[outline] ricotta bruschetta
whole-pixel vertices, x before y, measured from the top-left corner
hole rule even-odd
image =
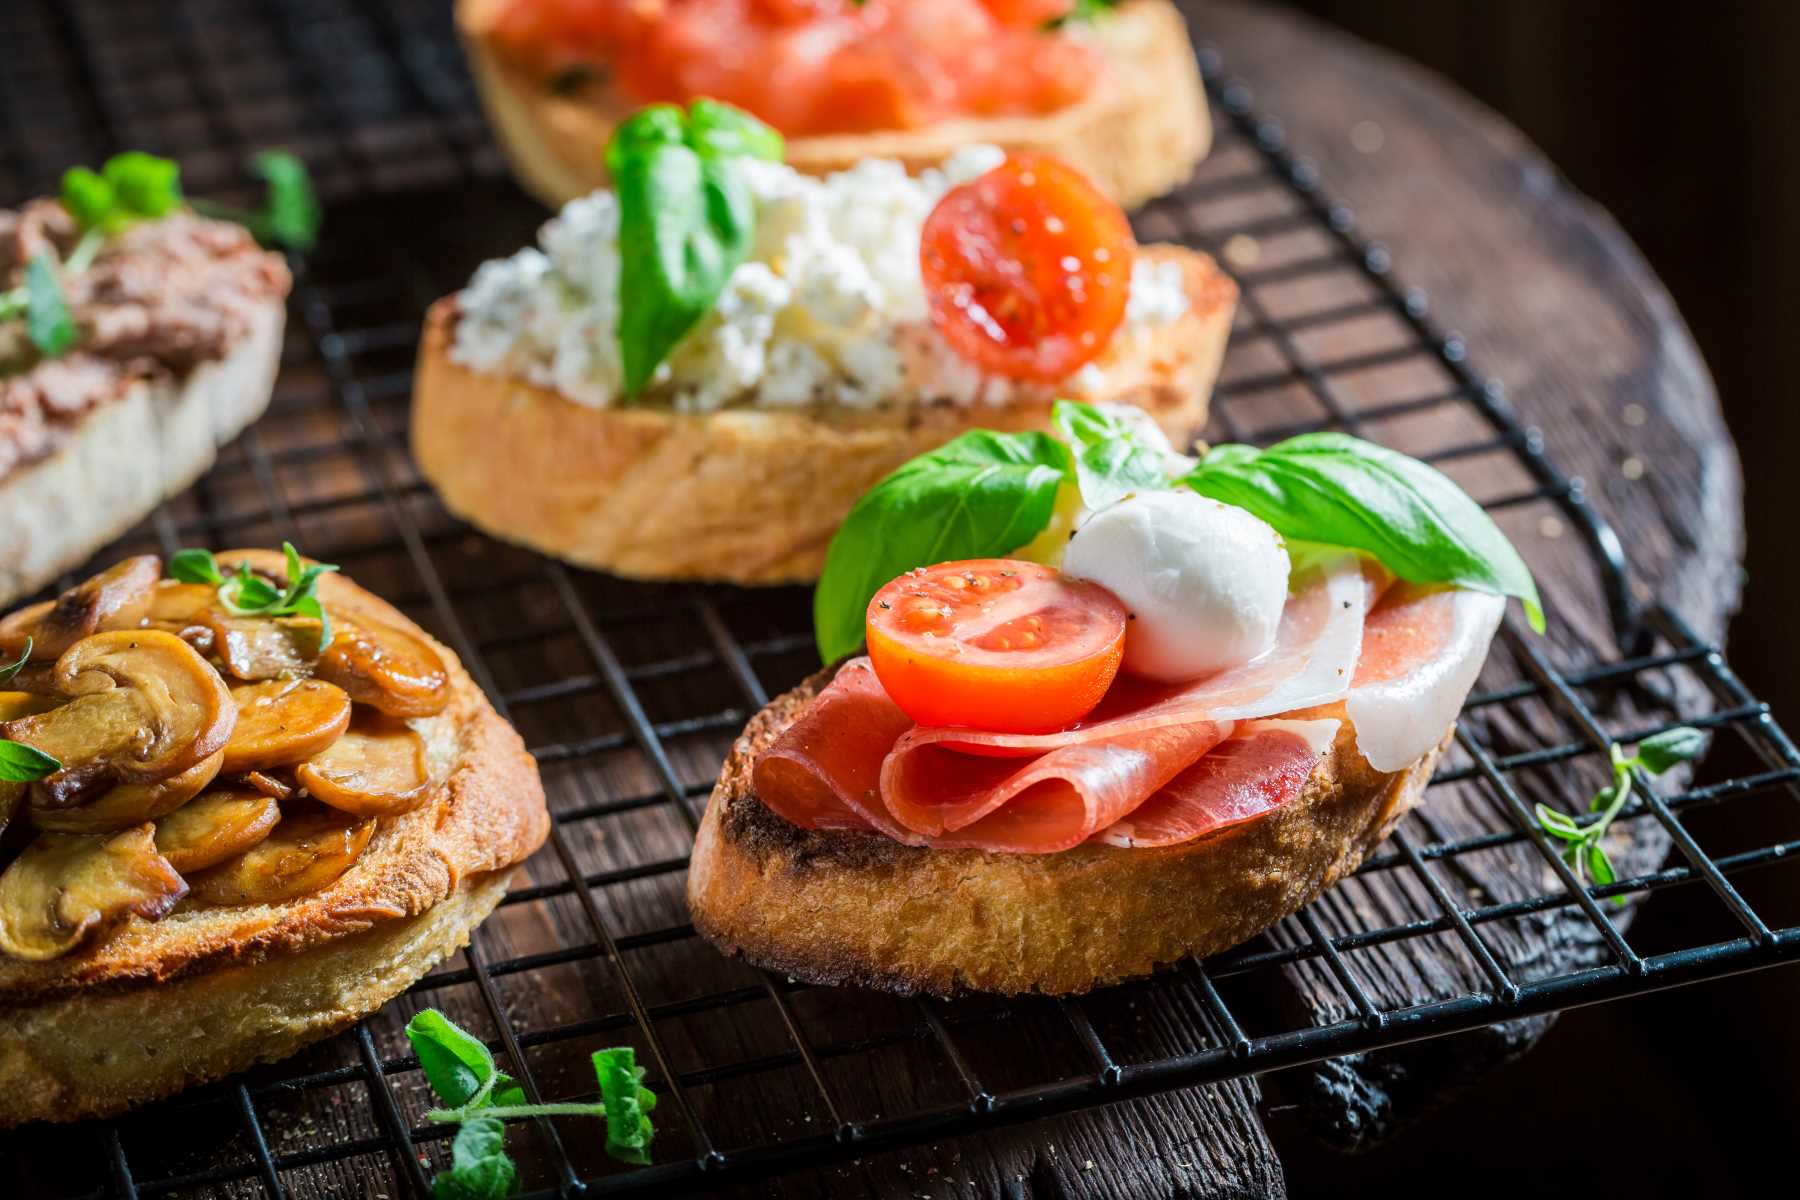
[[[910,991],[1079,992],[1242,942],[1294,911],[1362,861],[1420,798],[1512,594],[1541,620],[1529,573],[1483,512],[1441,475],[1423,464],[1342,435],[1311,435],[1264,450],[1220,446],[1197,464],[1173,459],[1148,428],[1103,411],[1066,405],[1059,421],[1066,441],[962,446],[955,459],[991,464],[978,496],[962,474],[916,465],[870,492],[836,540],[815,608],[822,654],[835,662],[757,714],[735,745],[710,801],[692,857],[688,896],[695,927],[725,950],[799,979]],[[925,524],[924,536],[895,537],[898,522]]]
[[[1182,445],[1201,427],[1228,333],[1237,289],[1206,255],[1177,246],[1135,244],[1120,209],[1059,160],[975,146],[916,176],[893,160],[872,160],[818,180],[778,162],[779,139],[768,134],[764,154],[707,150],[676,142],[677,171],[624,162],[621,186],[575,200],[541,230],[540,245],[480,268],[467,288],[435,305],[426,322],[415,385],[412,436],[416,462],[451,510],[492,533],[583,565],[633,577],[775,583],[815,579],[831,535],[858,495],[896,466],[970,428],[1047,429],[1056,396],[1134,404]],[[718,122],[749,119],[697,105],[689,114],[653,109],[615,145],[655,136],[704,141]],[[681,214],[703,211],[704,168],[743,209],[725,224],[680,232]],[[719,262],[708,294],[688,266]]]
[[[770,4],[755,0],[683,0],[647,5],[631,0],[458,0],[455,19],[498,141],[522,185],[553,207],[591,191],[607,180],[601,152],[616,126],[641,104],[711,97],[750,110],[786,135],[789,165],[811,174],[833,174],[869,157],[899,160],[915,173],[974,143],[1052,154],[1074,163],[1120,203],[1132,208],[1183,183],[1210,146],[1212,127],[1184,20],[1168,0],[831,0],[802,4]]]
[[[534,762],[450,652],[384,601],[289,551],[185,552],[171,561],[172,580],[153,555],[126,560],[53,600],[0,620],[0,1077],[0,1126],[108,1114],[289,1053],[370,1013],[460,946],[505,893],[511,872],[547,835],[547,814]]]
[[[173,163],[131,152],[109,161],[104,172],[70,171],[62,198],[33,200],[17,210],[0,210],[0,604],[30,594],[89,557],[211,466],[220,447],[264,413],[280,358],[289,272],[281,256],[261,249],[250,231],[236,222],[199,217],[182,203]]]

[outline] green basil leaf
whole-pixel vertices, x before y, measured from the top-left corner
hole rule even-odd
[[[434,1200],[504,1200],[514,1192],[517,1182],[516,1166],[504,1149],[504,1126],[500,1120],[489,1117],[474,1117],[461,1125],[452,1144],[452,1167],[439,1173],[433,1181]]]
[[[18,742],[0,739],[0,782],[27,783],[42,779],[61,769],[61,763],[56,759],[30,746]]]
[[[1210,453],[1181,481],[1202,494],[1250,510],[1287,538],[1320,542],[1369,552],[1399,577],[1416,583],[1445,583],[1520,599],[1533,630],[1544,631],[1541,602],[1527,566],[1489,516],[1459,487],[1432,467],[1392,450],[1336,432],[1318,432],[1289,439],[1260,452],[1224,446]]]
[[[1705,752],[1708,742],[1707,735],[1701,730],[1681,725],[1645,739],[1638,744],[1636,751],[1636,762],[1652,775],[1660,775],[1677,764],[1694,760]]]
[[[137,217],[152,218],[167,215],[182,203],[178,166],[174,161],[139,151],[128,151],[110,157],[102,168],[103,178],[112,186],[120,207]]]
[[[170,558],[168,566],[170,576],[180,582],[218,586],[225,582],[225,577],[219,568],[215,557],[210,551],[202,549],[182,549]]]
[[[66,303],[53,254],[46,249],[33,257],[27,266],[25,281],[27,301],[26,314],[26,329],[29,340],[44,356],[53,357],[62,354],[76,341],[77,329]]]
[[[646,1112],[655,1105],[655,1095],[640,1084],[645,1072],[636,1065],[634,1049],[628,1047],[616,1047],[593,1053],[592,1060],[599,1081],[607,1128],[606,1150],[609,1155],[622,1161],[643,1165],[650,1162],[649,1147],[654,1135],[654,1127]]]
[[[496,1066],[491,1053],[482,1041],[456,1025],[436,1009],[427,1009],[417,1013],[404,1029],[429,1084],[446,1108],[459,1108],[466,1104],[496,1072]]]
[[[605,151],[605,162],[609,173],[616,176],[630,159],[642,156],[659,147],[685,144],[686,137],[686,120],[679,106],[664,103],[650,105],[640,109],[616,129]]]
[[[1595,884],[1603,886],[1616,882],[1616,873],[1605,850],[1596,842],[1587,848],[1585,858],[1587,872]]]
[[[322,214],[309,173],[302,160],[286,151],[266,151],[255,155],[251,169],[267,183],[266,197],[259,213],[259,233],[268,241],[290,250],[307,253],[315,247]]]
[[[219,600],[230,611],[239,616],[266,615],[281,602],[282,595],[265,579],[251,571],[248,564],[240,564],[237,573],[227,579],[219,588]]]
[[[693,101],[689,107],[686,141],[702,154],[720,157],[748,157],[777,162],[782,160],[785,148],[782,136],[774,129],[741,109],[709,99],[701,98]]]
[[[1133,492],[1167,487],[1170,476],[1167,453],[1162,446],[1148,443],[1137,426],[1115,414],[1087,404],[1058,400],[1053,407],[1053,423],[1072,450],[1081,497],[1088,508],[1095,510],[1109,506]]]
[[[670,351],[712,308],[751,244],[755,203],[731,160],[704,156],[688,145],[663,143],[621,157],[613,176],[620,207],[620,313],[618,331],[626,394],[639,394]]]
[[[867,606],[879,588],[906,571],[944,561],[1005,555],[1031,541],[1050,523],[1060,483],[1074,474],[1069,448],[1044,432],[1005,434],[975,429],[901,466],[862,496],[833,537],[814,598],[815,635],[822,660],[832,662],[856,651],[863,641]]]
[[[19,658],[16,662],[0,667],[0,684],[4,684],[9,682],[18,675],[30,659],[34,648],[34,638],[27,636]]]

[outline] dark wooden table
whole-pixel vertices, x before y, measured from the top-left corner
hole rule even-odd
[[[1565,472],[1579,477],[1628,550],[1635,593],[1662,598],[1707,637],[1719,637],[1738,597],[1742,543],[1741,479],[1705,366],[1663,287],[1610,217],[1572,189],[1519,133],[1443,79],[1287,11],[1234,0],[1197,5],[1196,33],[1253,92],[1256,107],[1283,120],[1287,144],[1316,163],[1327,190],[1351,204],[1359,230],[1389,247],[1398,278],[1428,291],[1437,320],[1463,334],[1478,369],[1495,378]],[[1008,1197],[1259,1197],[1286,1194],[1280,1158],[1259,1117],[1260,1087],[1247,1080],[898,1153],[744,1190],[745,1195]],[[1533,1046],[1552,1018],[1540,1018],[1291,1072],[1281,1084],[1312,1132],[1347,1150],[1375,1145]],[[1586,546],[1564,526],[1549,521],[1515,536],[1557,606],[1552,644],[1571,660],[1617,652]],[[1514,967],[1565,967],[1595,955],[1592,931],[1573,917],[1550,917],[1499,945]],[[1390,1003],[1454,991],[1467,968],[1409,944],[1384,963]],[[1341,1016],[1330,982],[1294,969],[1292,999],[1320,1019]],[[1469,882],[1505,896],[1513,873],[1537,869],[1523,849],[1478,868]],[[1621,856],[1631,870],[1658,863],[1668,851],[1664,837],[1641,829]],[[1339,887],[1349,907],[1382,904],[1383,882]],[[1460,816],[1456,794],[1434,798],[1433,819],[1453,830]]]

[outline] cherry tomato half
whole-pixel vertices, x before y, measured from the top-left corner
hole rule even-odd
[[[1071,579],[1046,566],[1021,560],[986,559],[945,563],[912,571],[890,582],[875,595],[867,611],[867,642],[875,672],[893,701],[919,724],[1015,733],[1051,732],[1072,725],[1099,704],[1119,670],[1128,614],[1119,599],[1097,584]]]
[[[1135,244],[1123,211],[1073,167],[1047,154],[1018,154],[978,178],[947,193],[927,218],[922,233],[921,267],[934,326],[959,353],[987,370],[1010,377],[1049,381],[1062,379],[1102,353],[1125,317]]]

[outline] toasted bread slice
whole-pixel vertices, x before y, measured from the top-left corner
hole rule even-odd
[[[831,536],[858,497],[886,473],[972,427],[1006,430],[1048,427],[1053,398],[1129,402],[1148,410],[1178,447],[1189,444],[1205,419],[1210,390],[1221,363],[1238,291],[1208,256],[1178,246],[1148,246],[1139,253],[1182,263],[1190,307],[1179,319],[1120,337],[1100,361],[1108,386],[1097,393],[1073,385],[1040,388],[1004,406],[943,401],[932,379],[911,380],[920,402],[872,410],[829,405],[804,410],[744,408],[685,414],[652,403],[592,410],[527,382],[470,371],[448,358],[457,310],[454,296],[436,304],[427,318],[415,383],[411,443],[421,470],[453,512],[497,536],[588,567],[640,578],[721,580],[746,584],[805,582],[817,578]]]
[[[427,642],[441,656],[451,677],[452,699],[443,714],[414,723],[424,738],[435,784],[430,798],[415,811],[383,820],[356,864],[328,888],[285,903],[204,909],[188,902],[155,923],[136,918],[101,945],[49,962],[0,961],[0,1125],[103,1116],[287,1054],[374,1011],[459,947],[504,894],[512,868],[536,849],[548,833],[548,819],[536,765],[511,727],[495,712],[453,654],[391,606],[336,574],[320,581],[320,595],[337,613],[396,626]],[[260,550],[219,555],[280,573],[282,556]]]
[[[1400,773],[1378,773],[1361,758],[1347,720],[1298,797],[1263,817],[1180,845],[1126,849],[1094,844],[1042,855],[909,848],[879,835],[803,830],[778,817],[756,797],[751,777],[754,762],[831,679],[829,667],[759,711],[734,745],[707,808],[691,859],[687,897],[695,927],[722,949],[793,978],[829,985],[860,985],[903,993],[1078,993],[1139,975],[1186,956],[1211,954],[1245,941],[1298,909],[1360,863],[1421,797],[1444,743]],[[1341,704],[1307,711],[1307,717],[1343,716]]]
[[[898,159],[912,171],[936,164],[963,146],[985,142],[1012,151],[1047,152],[1071,161],[1125,208],[1135,207],[1182,184],[1210,148],[1212,132],[1204,91],[1185,24],[1169,0],[1127,0],[1096,29],[1112,66],[1094,95],[1066,109],[1042,117],[964,118],[914,130],[792,138],[787,141],[787,162],[800,171],[820,175],[842,170],[867,157]],[[503,0],[458,0],[455,13],[477,84],[502,149],[521,185],[552,208],[593,190],[607,180],[601,156],[615,126],[636,107],[601,82],[570,92],[555,91],[546,80],[505,61],[492,47],[491,32]]]
[[[91,410],[61,447],[50,456],[0,476],[0,605],[33,593],[82,562],[137,523],[167,497],[187,487],[214,464],[218,451],[262,415],[269,403],[281,355],[285,317],[283,297],[275,295],[257,306],[244,337],[221,359],[199,365],[183,376],[135,380],[121,395]]]

